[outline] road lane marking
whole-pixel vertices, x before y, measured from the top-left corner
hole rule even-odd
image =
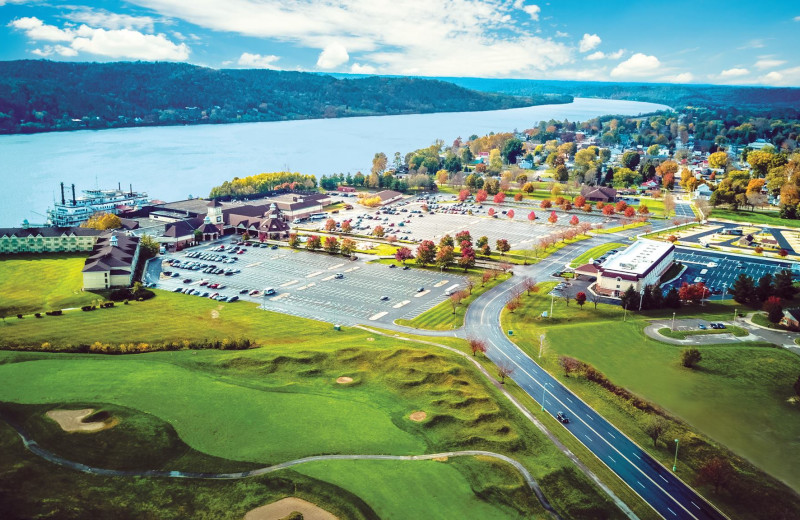
[[[609,431],[608,433],[612,438],[616,439],[616,437]]]
[[[636,481],[641,487],[645,488],[644,484],[640,481],[638,480]]]
[[[373,315],[370,317],[369,318],[370,321],[374,321],[388,314],[388,312],[387,311],[383,311]]]
[[[277,301],[284,298],[288,297],[291,294],[287,292],[278,295],[270,299],[272,301]]]
[[[613,459],[613,457],[609,455],[608,458],[614,463],[616,463],[615,459]]]
[[[322,271],[319,271],[306,275],[306,278],[310,278],[320,275],[318,274],[322,274]]]
[[[354,266],[356,267],[353,267],[344,271],[345,272],[352,272],[361,268],[358,266]]]
[[[410,303],[410,300],[404,300],[394,305],[393,308],[398,309],[396,308],[400,308]]]
[[[336,275],[331,275],[321,279],[321,281],[328,281],[336,277],[334,276]]]
[[[337,264],[327,268],[329,270],[333,270],[338,268],[346,264],[344,263],[340,263],[338,264]]]
[[[301,291],[307,289],[316,285],[316,284],[312,282],[304,286],[297,288],[297,291]]]
[[[677,516],[677,512],[676,514],[671,508],[667,507],[668,511],[670,511],[673,515]]]
[[[666,482],[668,482],[668,480],[666,478],[659,474],[659,477]]]
[[[414,296],[415,298],[419,298],[428,294],[429,292],[430,294],[430,290],[424,290],[424,291],[416,293]]]
[[[293,280],[280,285],[280,287],[285,287],[293,285],[299,282],[297,281],[299,280]]]
[[[434,284],[434,288],[438,288],[441,287],[449,282],[448,280],[441,280],[441,281]]]
[[[244,266],[247,268],[258,266],[263,264],[263,262],[257,262],[250,264]]]
[[[695,507],[699,510],[701,509],[700,506],[698,506],[695,502],[690,500],[690,501],[694,507]]]

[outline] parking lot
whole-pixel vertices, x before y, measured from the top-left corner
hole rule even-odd
[[[528,249],[543,236],[568,228],[571,215],[558,211],[559,220],[553,225],[546,221],[552,210],[543,210],[535,206],[525,208],[506,205],[492,206],[486,204],[464,203],[459,206],[451,195],[440,195],[428,201],[411,200],[385,208],[371,210],[360,208],[343,212],[332,216],[338,223],[349,218],[359,234],[370,234],[377,225],[381,225],[387,234],[412,241],[431,240],[437,241],[446,234],[453,236],[460,231],[469,230],[474,240],[486,235],[493,250],[497,239],[507,239],[512,249]],[[606,218],[598,213],[588,214],[576,213],[580,221],[594,224],[603,223],[612,226],[618,225],[616,220]],[[321,229],[325,221],[311,223],[302,223],[299,227]],[[501,212],[514,209],[515,214],[513,220]],[[537,218],[533,223],[528,220],[529,211],[534,211]],[[490,206],[495,208],[497,218],[488,217]],[[427,203],[429,211],[422,212],[422,205]]]
[[[677,248],[675,254],[675,261],[684,264],[687,268],[678,279],[663,286],[665,291],[672,287],[680,288],[683,282],[691,284],[701,280],[714,293],[710,299],[730,298],[726,290],[731,287],[740,273],[744,273],[751,277],[757,282],[760,277],[767,273],[773,274],[784,269],[792,270],[793,263],[787,262],[778,262],[766,260],[748,258],[720,253],[698,252],[687,249]]]
[[[391,322],[399,318],[411,319],[447,298],[446,291],[457,286],[461,289],[466,288],[466,278],[452,272],[439,273],[415,269],[392,268],[382,264],[369,264],[361,260],[352,261],[340,256],[265,247],[242,247],[244,253],[211,251],[221,244],[231,248],[230,239],[227,239],[163,256],[162,262],[154,265],[148,273],[148,280],[158,279],[157,288],[173,291],[193,291],[187,298],[218,296],[224,303],[232,297],[261,304],[266,309],[308,318],[343,324]],[[191,262],[216,266],[220,269],[239,270],[236,274],[211,273],[171,265],[173,260],[187,266]],[[187,255],[195,251],[217,256],[215,260],[191,258]],[[264,295],[266,288],[274,289],[274,293]],[[208,288],[221,283],[222,287]],[[237,258],[228,263],[222,261]]]

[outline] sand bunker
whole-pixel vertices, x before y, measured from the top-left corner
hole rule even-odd
[[[427,417],[427,413],[423,411],[417,411],[412,413],[411,413],[409,417],[412,421],[419,422],[424,421]]]
[[[82,421],[93,413],[95,409],[82,409],[80,410],[51,410],[46,413],[47,416],[58,423],[63,430],[67,432],[95,432],[110,428],[116,425],[118,421],[115,419],[93,422],[84,422]]]
[[[338,520],[338,517],[308,501],[292,497],[288,497],[264,506],[259,507],[250,511],[245,515],[244,520],[279,520],[284,518],[293,512],[300,512],[303,516],[304,520]]]
[[[342,377],[337,378],[336,382],[339,384],[348,384],[353,382],[353,378],[345,376],[340,376]]]

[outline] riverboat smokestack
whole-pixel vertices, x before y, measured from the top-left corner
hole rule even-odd
[[[132,184],[132,182],[129,186],[130,191],[129,194],[131,196],[133,196]]]
[[[118,191],[121,191],[121,182],[118,182]]]
[[[72,192],[72,201],[74,207],[76,204],[75,186],[74,182],[71,186]]]
[[[64,183],[62,182],[60,183],[61,195],[61,201],[62,205],[66,205],[65,204]]]

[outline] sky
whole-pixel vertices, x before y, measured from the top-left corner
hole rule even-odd
[[[0,0],[0,60],[45,59],[60,61],[177,61],[215,68],[255,68],[344,73],[431,76],[755,85],[800,87],[800,3],[796,0],[770,0],[763,2],[728,0],[617,1],[449,0],[111,0],[59,2],[55,0]]]

